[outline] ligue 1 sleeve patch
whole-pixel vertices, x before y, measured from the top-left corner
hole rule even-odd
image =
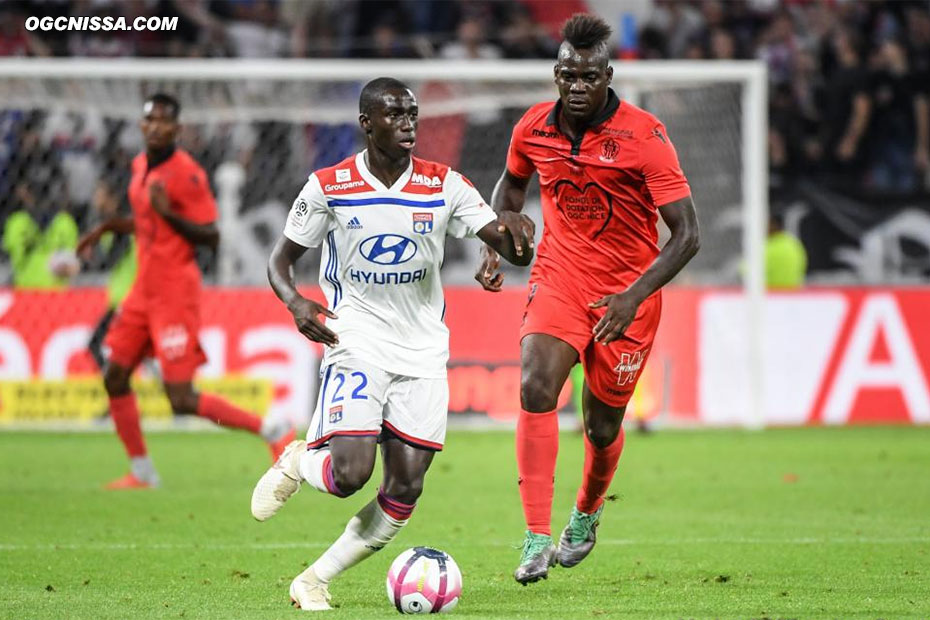
[[[299,198],[295,203],[292,210],[292,216],[295,222],[299,222],[302,221],[308,212],[308,204],[305,199]]]
[[[432,232],[433,228],[433,213],[412,213],[413,221],[413,232],[419,234],[426,234]]]

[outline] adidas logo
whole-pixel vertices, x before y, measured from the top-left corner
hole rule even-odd
[[[353,217],[347,224],[346,228],[350,230],[356,230],[364,228],[361,223],[357,217]]]

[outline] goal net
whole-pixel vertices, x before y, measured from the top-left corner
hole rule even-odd
[[[182,145],[202,163],[211,177],[221,213],[222,245],[218,260],[207,269],[208,282],[224,285],[265,285],[265,262],[293,198],[311,171],[337,162],[361,148],[357,102],[362,83],[384,74],[407,81],[418,96],[421,117],[416,155],[450,164],[465,174],[488,199],[503,168],[512,127],[530,105],[555,98],[551,62],[333,61],[211,61],[205,60],[67,61],[0,61],[0,217],[5,221],[27,192],[38,200],[66,206],[83,228],[95,218],[95,195],[103,184],[123,197],[130,159],[143,147],[137,123],[144,97],[160,90],[174,94],[182,102]],[[702,249],[674,284],[724,286],[745,293],[739,300],[740,315],[727,329],[743,330],[745,380],[737,390],[746,390],[747,420],[759,419],[762,286],[762,252],[767,214],[765,148],[765,74],[761,65],[751,62],[616,62],[613,86],[620,96],[656,114],[666,125],[692,188],[701,221]],[[477,245],[450,239],[443,268],[446,285],[471,283],[477,261]],[[93,265],[79,276],[77,283],[94,284],[104,281],[103,265]],[[308,283],[316,280],[319,256],[307,257],[298,275]],[[542,226],[536,182],[526,210]],[[525,283],[528,271],[505,268],[508,284]],[[0,276],[9,281],[9,261],[0,261]]]

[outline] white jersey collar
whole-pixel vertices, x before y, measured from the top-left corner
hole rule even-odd
[[[412,174],[413,166],[413,158],[411,157],[410,162],[406,170],[400,176],[390,188],[387,188],[368,168],[365,162],[365,157],[366,149],[356,155],[356,165],[360,175],[363,179],[377,191],[399,191],[406,186],[409,181]]]

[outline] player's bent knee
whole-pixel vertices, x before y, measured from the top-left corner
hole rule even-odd
[[[605,410],[595,411],[589,411],[586,421],[586,435],[589,441],[596,447],[600,449],[604,448],[612,444],[616,439],[620,431],[626,407],[615,408],[604,405]]]
[[[168,397],[173,413],[177,415],[191,414],[196,413],[198,404],[197,395],[193,392],[172,392],[168,391]]]
[[[104,386],[106,391],[109,396],[119,396],[127,394],[130,390],[129,376],[129,372],[124,368],[110,364],[108,365],[104,375]]]
[[[366,484],[370,477],[372,472],[372,468],[367,468],[354,463],[338,464],[333,462],[333,475],[335,483],[339,490],[344,494],[348,496],[353,494],[362,488]]]
[[[588,428],[586,432],[589,441],[597,448],[602,449],[612,444],[616,439],[619,433],[620,427],[620,423],[613,425],[603,425]]]
[[[402,481],[394,479],[384,481],[384,491],[386,495],[399,501],[409,504],[415,504],[422,493],[423,489],[423,478],[414,480]]]
[[[533,412],[543,412],[550,411],[556,408],[559,388],[554,387],[553,383],[538,375],[530,373],[524,376],[521,382],[521,405],[525,410]]]

